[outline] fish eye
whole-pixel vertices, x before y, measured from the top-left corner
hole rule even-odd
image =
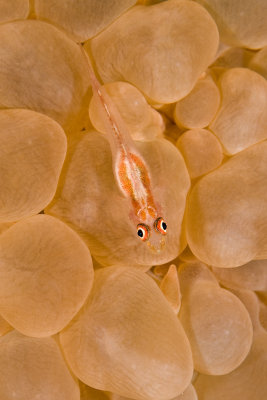
[[[167,231],[167,225],[165,221],[164,221],[162,217],[160,217],[156,219],[154,223],[154,227],[156,230],[157,231],[164,235],[166,235]]]
[[[143,241],[146,241],[149,237],[149,227],[147,225],[143,224],[138,224],[137,227],[137,234],[139,238]]]

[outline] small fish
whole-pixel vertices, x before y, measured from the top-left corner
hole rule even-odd
[[[162,216],[160,208],[154,200],[153,191],[149,171],[145,161],[137,150],[126,125],[122,119],[117,108],[105,89],[96,78],[89,56],[85,53],[89,66],[89,72],[93,93],[95,95],[97,106],[97,110],[105,126],[105,132],[109,141],[112,153],[113,166],[114,176],[119,188],[125,197],[129,199],[131,204],[132,210],[129,216],[135,225],[137,237],[142,241],[145,242],[152,251],[159,252],[164,248],[165,244],[164,236],[167,234],[167,225]]]

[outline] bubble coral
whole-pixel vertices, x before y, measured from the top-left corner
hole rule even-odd
[[[254,259],[267,257],[266,226],[267,228],[266,200],[266,170],[265,166],[267,158],[267,143],[266,141],[250,147],[234,156],[218,169],[205,176],[196,184],[191,193],[189,199],[186,225],[188,242],[194,254],[202,261],[209,265],[226,268],[240,266]]]
[[[239,366],[245,359],[250,349],[252,340],[252,325],[247,311],[238,298],[228,291],[220,287],[207,268],[201,264],[185,265],[180,266],[179,274],[183,299],[179,316],[191,345],[195,369],[199,372],[210,375],[222,375],[227,374]]]
[[[83,134],[78,143],[73,145],[73,153],[66,165],[66,173],[62,175],[62,180],[59,184],[58,194],[46,211],[52,215],[62,218],[69,223],[82,234],[88,244],[95,259],[103,265],[134,265],[143,267],[147,270],[154,264],[161,264],[175,258],[186,246],[184,229],[182,225],[186,199],[189,188],[189,176],[183,159],[178,150],[165,139],[161,139],[150,142],[136,142],[136,146],[148,164],[154,189],[155,197],[162,207],[163,213],[168,224],[169,233],[166,237],[164,250],[159,254],[153,253],[144,242],[140,244],[136,234],[136,227],[129,218],[130,208],[128,200],[122,196],[114,179],[112,168],[110,146],[104,136],[92,131]],[[170,185],[165,186],[166,176],[169,176]]]
[[[267,138],[267,83],[265,79],[258,74],[247,69],[234,68],[225,72],[222,76],[220,82],[222,93],[222,103],[219,111],[214,120],[210,125],[210,129],[215,133],[222,143],[227,154],[234,154],[243,150],[250,146]]]
[[[220,283],[229,288],[235,289],[236,288],[242,288],[257,291],[267,291],[267,260],[253,260],[248,263],[236,268],[217,268],[213,267],[213,271],[216,277]]]
[[[187,96],[182,99],[176,103],[174,111],[174,119],[178,126],[180,126],[192,129],[195,128],[202,128],[207,127],[214,117],[218,109],[220,102],[220,92],[217,86],[211,77],[209,75],[206,77],[198,80],[194,87]]]
[[[266,1],[190,0],[81,0],[0,0],[0,360],[0,400],[130,400],[261,400],[266,398],[267,299],[266,286],[267,172]],[[146,206],[150,204],[165,221],[163,246],[154,251],[140,239],[133,215],[133,201],[139,193]],[[127,139],[122,144],[130,143],[145,168],[129,163],[126,169],[129,178],[131,199],[120,188],[118,160],[122,146],[113,146],[107,136]],[[149,226],[149,240],[162,238],[156,217]],[[95,73],[100,85],[90,88]],[[145,198],[151,185],[153,203]],[[105,116],[110,129],[102,122]]]
[[[71,40],[59,30],[50,24],[34,20],[18,21],[0,25],[1,42],[0,51],[0,108],[28,108],[45,114],[54,119],[66,129],[73,129],[78,126],[82,127],[81,119],[87,114],[89,80],[86,62],[78,45]]]
[[[258,315],[259,311],[257,296],[253,292],[245,291],[240,292],[236,292],[247,307],[253,322],[254,333],[252,347],[245,361],[235,370],[228,374],[220,376],[199,375],[194,384],[197,391],[199,400],[214,400],[212,399],[222,400],[230,397],[236,400],[252,400],[264,398],[267,392],[267,383],[266,379],[267,367],[267,333],[260,324]]]
[[[64,29],[75,41],[82,42],[94,36],[101,31],[124,12],[136,3],[136,0],[111,0],[107,1],[91,0],[80,1],[74,0],[35,0],[35,7],[37,18],[51,21],[56,25]]]
[[[126,13],[109,27],[90,41],[84,48],[91,50],[96,62],[98,71],[104,82],[115,80],[126,80],[139,88],[147,96],[155,102],[164,103],[169,103],[177,101],[189,93],[200,76],[212,61],[216,53],[218,44],[218,34],[216,25],[205,9],[190,1],[172,0],[148,7],[142,6],[135,7]]]
[[[170,400],[198,400],[196,391],[195,390],[192,384],[190,384],[185,390],[184,392],[172,399]],[[98,399],[101,400],[129,400],[131,399],[120,396],[119,395],[110,393],[109,396],[106,397],[106,399]],[[91,399],[94,400],[98,400],[97,398],[95,399]],[[86,399],[81,399],[84,400],[88,400]]]
[[[79,400],[80,396],[78,384],[66,365],[60,350],[55,340],[49,337],[45,338],[31,338],[23,335],[15,331],[13,331],[0,338],[0,397],[7,400],[17,398],[21,400],[28,400],[31,398],[42,399],[57,400],[61,397],[67,400]]]
[[[196,1],[204,6],[210,13],[216,22],[220,33],[221,40],[229,45],[234,46],[245,47],[253,49],[261,48],[267,44],[267,5],[265,0],[257,0],[253,2],[249,0],[236,0],[233,2],[230,0],[194,0]]]
[[[165,296],[168,301],[176,314],[179,312],[181,304],[181,297],[180,286],[178,277],[177,273],[177,269],[175,265],[174,264],[169,267],[169,268],[165,275],[160,284],[160,288],[162,292]]]
[[[81,311],[60,334],[60,340],[65,356],[76,376],[85,383],[98,389],[111,391],[123,396],[138,399],[161,399],[172,398],[179,394],[189,385],[193,371],[193,367],[190,346],[180,323],[157,286],[151,279],[141,272],[129,267],[111,267],[96,271],[93,289]]]
[[[25,217],[33,215],[41,211],[53,198],[56,190],[60,173],[66,153],[67,143],[63,129],[53,120],[41,114],[27,110],[0,110],[0,162],[1,166],[0,183],[1,188],[0,197],[0,222],[13,222]]]
[[[222,163],[223,157],[222,147],[216,136],[212,134],[209,130],[201,129],[193,129],[183,133],[179,138],[176,145],[181,152],[184,158],[191,178],[195,178],[205,174],[211,171],[216,168]]]
[[[248,67],[255,71],[261,75],[266,79],[267,79],[267,46],[266,46],[257,52],[251,60]]]
[[[29,336],[42,337],[54,334],[62,329],[73,317],[78,311],[84,302],[91,288],[93,279],[93,272],[92,263],[89,251],[77,234],[60,221],[50,216],[42,215],[37,215],[24,220],[12,226],[1,235],[0,244],[0,311],[4,318],[14,327],[21,332]]]
[[[0,21],[1,23],[19,19],[23,19],[27,17],[29,12],[29,0],[14,0],[12,1],[0,0]]]
[[[247,68],[250,61],[255,55],[255,52],[244,48],[236,47],[232,47],[228,48],[226,45],[226,50],[225,48],[216,59],[212,65],[211,71],[213,72],[214,68],[221,69],[221,72],[225,72],[226,69],[231,68],[236,68],[240,67],[243,68]]]
[[[148,104],[145,98],[137,88],[125,82],[112,82],[104,86],[118,110],[134,140],[152,140],[163,135],[164,125],[162,116]],[[94,94],[90,103],[89,111],[90,119],[96,130],[105,134],[105,127],[97,109],[97,103]]]

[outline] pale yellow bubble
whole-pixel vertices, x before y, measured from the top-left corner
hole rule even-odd
[[[5,400],[10,399],[17,399],[21,400],[38,399],[57,400],[60,398],[66,400],[80,400],[80,395],[78,383],[71,374],[67,366],[60,350],[55,340],[51,338],[32,338],[24,336],[15,331],[13,331],[0,338],[0,398]]]
[[[29,0],[11,0],[13,1],[0,0],[0,21],[1,23],[15,20],[20,19],[24,19],[28,16],[29,10]]]
[[[230,154],[234,154],[243,150],[254,144],[267,138],[267,82],[263,77],[256,73],[245,68],[234,68],[225,72],[220,79],[220,85],[222,92],[222,104],[213,122],[211,123],[210,128],[216,135],[223,145],[226,153]]]
[[[135,4],[137,0],[110,0],[107,2],[102,2],[98,0],[85,0],[81,1],[71,0],[35,0],[35,7],[37,18],[47,20],[66,31],[75,41],[82,42],[94,36],[103,30],[129,8]]]
[[[244,48],[236,47],[230,47],[221,52],[212,65],[212,71],[214,67],[215,68],[220,68],[224,70],[231,68],[247,68],[249,63],[250,59],[254,56],[255,52]]]
[[[233,293],[239,298],[246,308],[250,316],[251,321],[253,326],[254,336],[260,335],[265,333],[260,321],[259,315],[260,311],[260,303],[256,293],[250,290],[244,289],[231,289],[232,294]]]
[[[172,400],[198,400],[197,394],[195,389],[193,385],[191,383],[184,392],[176,398]]]
[[[36,214],[49,204],[55,194],[57,185],[67,148],[67,141],[63,129],[53,120],[41,114],[27,110],[20,110],[0,110],[0,162],[3,173],[0,174],[0,222],[12,222]]]
[[[267,260],[254,260],[242,266],[234,268],[213,268],[213,271],[217,279],[225,286],[231,288],[241,288],[258,291],[267,291]]]
[[[192,384],[190,384],[184,391],[183,393],[179,395],[172,399],[170,400],[198,400],[196,391],[195,390]],[[109,398],[111,400],[131,400],[131,399],[121,396],[118,395],[113,393],[109,393],[109,396],[106,398]],[[107,399],[102,398],[99,400],[105,400]],[[90,400],[94,400],[94,398],[90,398]],[[83,399],[86,400],[88,399]]]
[[[220,93],[218,88],[215,83],[210,76],[203,79],[199,79],[191,92],[185,97],[176,103],[174,111],[174,119],[178,126],[186,127],[190,129],[197,128],[203,128],[208,126],[214,117],[219,107],[220,101]]]
[[[178,100],[185,96],[191,91],[197,80],[213,60],[217,50],[218,42],[218,34],[216,25],[206,10],[195,3],[182,0],[173,0],[153,5],[149,7],[143,6],[134,7],[122,16],[105,30],[92,39],[91,43],[86,43],[86,49],[91,50],[100,75],[104,82],[126,80],[134,85],[156,103],[170,103]]]
[[[92,285],[93,277],[92,263],[89,251],[77,234],[59,220],[47,215],[38,215],[24,220],[14,225],[4,232],[0,237],[0,313],[14,328],[27,335],[37,337],[49,336],[61,330],[74,316],[80,309],[89,293]]]
[[[0,0],[0,184],[0,400],[198,400],[264,400],[267,392],[267,286],[266,277],[267,241],[267,157],[266,24],[266,0],[195,0],[81,0]],[[132,137],[148,171],[156,212],[167,222],[167,234],[163,236],[156,231],[153,218],[148,243],[138,238],[132,200],[139,190],[133,190],[131,199],[125,197],[116,181],[116,150],[112,153],[101,118],[97,111],[90,83],[88,65],[83,48],[89,53],[96,74],[114,103]],[[153,250],[151,244],[160,243],[161,247]]]
[[[253,292],[243,291],[238,293],[242,301],[248,309],[252,319],[254,331],[252,347],[248,355],[242,364],[236,369],[227,375],[217,376],[199,375],[194,383],[198,396],[199,400],[224,400],[229,398],[237,400],[247,400],[264,399],[267,392],[267,382],[266,378],[267,370],[267,332],[260,325],[257,313],[259,312],[256,296]]]
[[[202,129],[194,129],[185,132],[180,136],[177,142],[177,146],[184,158],[191,178],[195,178],[205,174],[217,168],[222,163],[223,157],[222,147],[215,135],[208,130]]]
[[[112,82],[104,86],[112,101],[117,108],[129,132],[134,140],[152,140],[163,135],[164,128],[164,124],[162,116],[148,104],[145,98],[137,88],[125,82]],[[96,98],[94,94],[90,103],[89,111],[90,119],[95,129],[102,133],[106,133],[105,125],[99,113],[98,112]]]
[[[204,283],[208,282],[218,287],[219,287],[218,281],[216,279],[214,275],[206,265],[202,263],[198,262],[194,261],[191,261],[183,263],[179,266],[179,272],[178,276],[182,294],[186,293],[194,284],[198,285],[199,282],[204,282]]]
[[[221,40],[228,45],[256,49],[263,47],[267,44],[267,4],[265,0],[256,0],[252,2],[251,0],[237,0],[233,1],[229,0],[195,0],[207,9],[214,19],[219,29]]]
[[[181,321],[191,345],[195,370],[202,373],[210,375],[221,375],[229,373],[239,366],[245,359],[250,349],[253,335],[252,324],[248,313],[244,306],[236,296],[226,290],[221,288],[209,278],[206,279],[208,272],[204,266],[198,266],[201,273],[195,274],[196,264],[186,265],[179,268],[179,279],[181,280],[182,296],[182,303],[179,315]]]
[[[195,385],[199,400],[224,400],[228,398],[232,398],[236,400],[247,400],[264,399],[267,391],[267,383],[266,379],[267,369],[267,365],[266,361],[267,355],[266,351],[267,345],[267,334],[260,337],[254,338],[251,350],[244,362],[235,370],[228,374],[220,376],[199,375],[194,385]]]
[[[80,48],[61,31],[50,24],[34,20],[25,20],[0,25],[0,34],[1,38],[0,55],[1,62],[0,69],[0,108],[26,108],[41,112],[54,119],[69,131],[77,128],[81,128],[87,115],[89,80],[86,61]]]
[[[111,267],[96,271],[93,289],[85,305],[81,311],[60,335],[60,339],[65,356],[72,370],[78,378],[88,385],[101,390],[110,391],[125,397],[143,400],[148,400],[173,398],[185,390],[190,383],[193,371],[190,346],[180,323],[164,297],[160,290],[150,277],[143,273],[131,268],[121,267]]]
[[[205,176],[195,185],[189,197],[186,226],[188,243],[195,256],[207,264],[217,267],[227,268],[239,266],[258,258],[267,259],[266,231],[267,225],[267,218],[266,209],[267,199],[266,182],[267,142],[265,141],[249,148],[233,157],[216,170]]]

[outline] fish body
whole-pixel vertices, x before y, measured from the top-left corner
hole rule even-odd
[[[116,106],[107,92],[97,79],[88,56],[87,55],[90,79],[97,106],[97,110],[105,126],[105,132],[111,148],[114,174],[118,187],[125,197],[129,199],[132,209],[130,216],[136,226],[138,236],[142,241],[147,241],[148,247],[157,248],[148,241],[152,230],[164,236],[166,233],[167,226],[160,214],[160,208],[156,204],[154,199],[149,170],[145,161],[138,151],[122,118]],[[158,248],[162,248],[164,240],[161,240]]]

